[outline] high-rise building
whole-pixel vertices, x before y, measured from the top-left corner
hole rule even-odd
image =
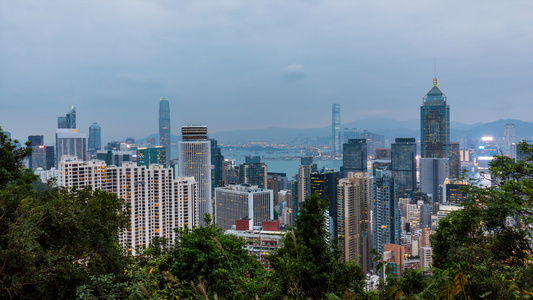
[[[511,154],[511,144],[516,143],[515,124],[511,123],[504,125],[503,147],[503,153],[510,156]]]
[[[94,155],[96,155],[96,151],[101,150],[101,129],[97,122],[93,122],[90,127],[89,129],[88,150],[88,151]]]
[[[255,185],[261,188],[267,188],[267,165],[260,162],[260,156],[245,156],[245,163],[240,165],[239,174],[239,182],[242,184]]]
[[[228,186],[215,188],[215,221],[218,226],[224,229],[231,229],[237,220],[244,218],[249,221],[249,228],[251,229],[255,226],[262,226],[264,221],[270,220],[274,219],[273,191],[255,186],[230,185]]]
[[[420,188],[421,192],[432,195],[432,203],[438,202],[439,194],[439,185],[444,183],[446,179],[449,175],[449,158],[420,158]]]
[[[450,131],[450,122],[449,105],[447,105],[447,98],[437,86],[437,79],[435,78],[433,82],[433,87],[423,98],[423,104],[421,107],[421,158],[449,158]]]
[[[111,150],[98,150],[96,153],[96,159],[99,160],[105,161],[106,165],[109,166],[113,165],[117,166],[121,166],[123,162],[127,162],[132,161],[132,156],[138,152],[131,151]],[[141,165],[147,166],[151,164],[142,163]],[[143,153],[143,156],[147,154]]]
[[[302,206],[305,199],[311,196],[311,174],[317,170],[317,165],[313,163],[312,157],[301,157],[301,165],[299,166],[299,170],[297,180],[297,194],[298,200],[297,211],[299,211]]]
[[[386,244],[400,244],[401,224],[401,213],[398,204],[397,191],[391,171],[383,170],[378,170],[373,182],[372,195],[372,219],[373,246],[379,253],[383,253]]]
[[[76,129],[76,110],[74,106],[72,106],[70,111],[66,115],[65,117],[58,117],[58,129]]]
[[[375,160],[376,159],[381,159],[390,160],[391,158],[391,148],[376,148]]]
[[[416,148],[416,142],[415,138],[396,138],[394,143],[391,146],[391,159],[393,175],[396,181],[399,196],[402,197],[408,196],[416,190],[416,157],[417,153]]]
[[[163,97],[160,99],[159,114],[159,145],[165,147],[167,160],[166,165],[167,166],[172,158],[171,155],[171,143],[170,126],[171,128],[170,119],[170,113],[169,102],[167,98]]]
[[[467,194],[464,191],[465,187],[465,183],[453,183],[446,181],[439,186],[439,203],[445,205],[451,205],[462,206],[463,201],[467,198]]]
[[[152,147],[137,147],[137,165],[143,165],[147,167],[152,164],[159,164],[165,166],[167,161],[166,148],[163,146],[156,146]]]
[[[341,135],[341,129],[340,108],[340,104],[333,104],[332,107],[332,151],[336,154],[340,154],[341,152],[341,140],[342,142]]]
[[[28,165],[29,169],[35,169],[39,167],[43,168],[44,162],[44,158],[43,156],[42,163],[39,163],[39,166],[34,166],[34,162],[38,155],[38,148],[44,145],[44,136],[42,135],[30,135],[32,136],[28,136],[28,141],[32,144],[29,146],[33,149],[32,154],[29,158]]]
[[[449,149],[450,153],[449,160],[449,178],[453,179],[457,179],[460,177],[461,173],[460,149],[460,145],[459,142],[451,142],[450,145]]]
[[[337,188],[337,214],[338,218],[337,227],[339,246],[341,253],[341,257],[346,261],[354,260],[361,265],[365,273],[369,272],[372,268],[372,258],[370,254],[372,247],[371,222],[371,206],[372,184],[372,176],[365,172],[359,172],[357,173],[348,173],[349,177],[340,179]]]
[[[73,187],[79,190],[83,189],[89,185],[96,189],[100,189],[112,193],[125,200],[131,212],[130,225],[120,236],[121,244],[130,252],[135,255],[139,248],[148,246],[155,237],[166,238],[169,244],[173,243],[177,237],[176,228],[198,226],[198,213],[195,200],[197,196],[197,184],[193,177],[179,177],[173,180],[173,170],[160,165],[139,166],[131,162],[125,163],[121,166],[108,166],[102,161],[95,160],[84,162],[72,156],[64,156],[59,166],[58,186]]]
[[[361,140],[362,139],[366,139],[366,141],[368,149],[368,155],[373,156],[377,155],[376,154],[376,149],[380,148],[384,148],[385,144],[385,140],[384,135],[370,132],[371,131],[364,130],[360,135]]]
[[[366,139],[350,139],[347,144],[343,144],[343,164],[341,168],[342,177],[347,177],[348,172],[367,172],[367,148]]]
[[[327,198],[329,201],[329,208],[328,210],[329,216],[333,222],[329,227],[333,230],[333,238],[338,235],[337,230],[337,223],[338,219],[337,212],[337,187],[339,180],[339,172],[335,172],[332,170],[328,170],[324,169],[319,172],[313,172],[310,176],[311,193],[315,193],[321,198]]]
[[[75,156],[81,161],[85,160],[87,156],[87,141],[86,134],[80,132],[76,129],[56,129],[56,162],[60,161],[62,156],[66,155],[71,156]]]
[[[194,177],[199,187],[198,197],[199,225],[205,225],[204,218],[204,214],[212,214],[212,203],[211,160],[211,144],[208,139],[206,126],[197,126],[191,125],[182,127],[182,141],[178,142],[179,152],[179,176]]]
[[[217,146],[217,141],[214,139],[209,139],[211,146],[211,165],[213,166],[212,171],[212,186],[213,188],[217,187],[221,187],[225,185],[223,174],[224,166],[224,157],[221,153],[221,148]]]
[[[343,131],[343,144],[347,144],[349,139],[358,139],[360,138],[360,134],[357,128],[344,128]]]

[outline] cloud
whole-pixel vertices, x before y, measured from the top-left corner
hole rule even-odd
[[[292,63],[294,64],[287,65],[283,70],[283,77],[288,80],[297,80],[302,78],[305,77],[304,68],[304,66],[300,64]]]
[[[166,86],[166,82],[160,78],[156,77],[146,77],[133,74],[121,74],[118,76],[118,80],[123,83],[130,86],[148,88],[152,88],[156,89],[158,88],[162,88]]]

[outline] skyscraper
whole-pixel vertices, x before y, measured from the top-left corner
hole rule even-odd
[[[504,125],[503,149],[503,153],[507,155],[511,156],[511,144],[516,143],[515,124],[511,123]]]
[[[239,182],[243,184],[254,185],[258,186],[260,188],[267,188],[267,165],[260,162],[260,156],[245,156],[245,163],[240,165]]]
[[[449,158],[450,131],[450,124],[449,105],[447,105],[447,98],[437,86],[437,79],[435,78],[433,82],[433,87],[423,98],[423,104],[421,107],[421,158]]]
[[[71,110],[67,113],[65,117],[58,117],[58,129],[75,129],[76,127],[76,110],[74,106],[74,104],[71,108]]]
[[[341,136],[341,129],[340,108],[340,104],[333,104],[332,107],[332,151],[336,154],[340,154],[341,152],[341,141],[342,143]]]
[[[397,191],[391,171],[383,170],[377,170],[377,173],[373,183],[372,196],[372,208],[373,246],[379,253],[383,253],[386,244],[400,244],[401,224],[401,214],[398,205]]]
[[[97,122],[93,122],[90,127],[89,129],[88,150],[90,152],[94,152],[94,154],[97,150],[101,150],[101,129]]]
[[[449,178],[456,179],[460,177],[461,173],[460,151],[460,146],[459,142],[452,142],[450,143],[449,152]]]
[[[171,146],[170,125],[171,127],[170,120],[170,113],[169,102],[167,98],[163,97],[160,99],[159,114],[159,145],[166,147],[166,155],[167,159],[166,166],[167,166],[172,158],[171,155]]]
[[[137,165],[143,165],[147,167],[152,164],[160,164],[165,166],[168,160],[166,158],[166,148],[162,146],[156,146],[152,147],[137,147]]]
[[[87,139],[85,133],[81,133],[76,129],[56,129],[56,166],[57,162],[61,161],[61,157],[65,155],[75,156],[81,161],[85,160],[87,155]]]
[[[344,178],[347,177],[348,172],[367,172],[367,148],[366,139],[349,139],[347,144],[343,144],[343,164],[341,168],[341,174]]]
[[[178,142],[179,152],[179,176],[194,177],[198,185],[198,198],[199,224],[204,226],[204,213],[212,214],[212,207],[211,156],[211,144],[208,139],[206,126],[197,126],[191,125],[182,127],[182,141]]]
[[[391,146],[391,159],[393,176],[395,179],[397,184],[399,196],[402,197],[406,196],[416,190],[416,142],[415,138],[396,138],[394,143]]]
[[[329,225],[333,232],[333,238],[337,236],[337,218],[338,220],[337,211],[337,187],[339,180],[339,172],[335,172],[332,170],[322,170],[319,172],[313,172],[310,176],[311,193],[315,193],[321,198],[328,198],[329,202],[329,206],[328,213],[334,223]]]
[[[432,203],[438,202],[439,194],[439,185],[444,183],[446,179],[449,175],[449,158],[420,158],[420,188],[421,192],[432,195]]]
[[[212,188],[220,187],[225,185],[223,174],[224,166],[224,157],[221,153],[221,148],[217,146],[217,141],[214,139],[209,139],[211,146],[211,165],[213,166],[212,175]]]
[[[39,147],[44,145],[44,136],[42,135],[30,135],[32,136],[28,136],[28,140],[31,144],[30,146],[33,150],[32,154],[29,158],[29,168],[32,169],[36,169],[37,167],[33,165],[34,159],[38,157],[36,156],[41,156],[36,153],[39,148]],[[40,168],[42,164],[40,162],[39,166]],[[42,161],[44,162],[44,158]]]

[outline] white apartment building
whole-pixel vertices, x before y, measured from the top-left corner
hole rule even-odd
[[[130,218],[131,225],[121,236],[121,243],[134,255],[139,248],[145,247],[150,244],[153,238],[158,237],[167,238],[171,245],[176,237],[175,228],[198,226],[198,186],[193,177],[179,177],[173,180],[173,170],[160,165],[140,166],[131,162],[125,162],[120,166],[108,166],[102,161],[95,160],[84,162],[72,156],[64,156],[59,163],[58,185],[80,190],[88,186],[115,194],[125,200],[131,213]]]

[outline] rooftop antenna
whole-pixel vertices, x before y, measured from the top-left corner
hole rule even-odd
[[[435,88],[437,85],[437,81],[436,76],[437,78],[436,73],[436,58],[434,58],[434,84]]]

